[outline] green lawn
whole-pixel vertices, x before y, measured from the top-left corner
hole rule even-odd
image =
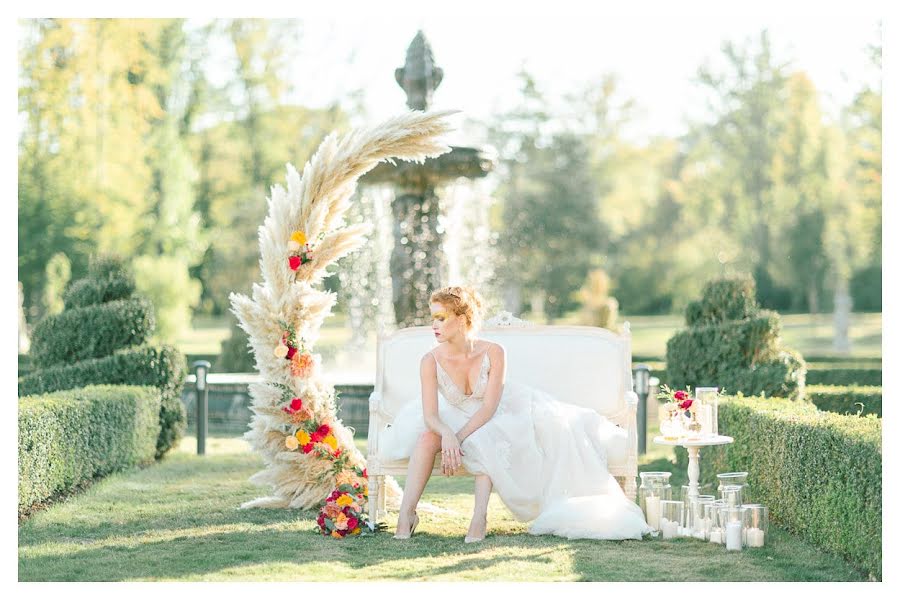
[[[525,524],[515,521],[496,496],[491,499],[488,538],[480,545],[463,544],[473,502],[472,479],[433,477],[423,499],[441,508],[441,513],[421,513],[422,521],[412,540],[402,542],[391,539],[395,517],[388,515],[389,531],[371,538],[335,540],[314,533],[314,512],[275,510],[239,510],[239,504],[266,492],[248,483],[247,478],[261,467],[261,461],[240,438],[210,438],[206,457],[195,456],[196,439],[187,437],[176,452],[154,466],[111,476],[78,495],[38,513],[19,525],[19,581],[124,580],[230,581],[263,580],[394,580],[695,581],[857,581],[865,578],[841,560],[773,527],[767,548],[728,554],[722,547],[691,539],[602,542],[527,535]],[[641,470],[673,470],[666,449],[653,447]],[[672,474],[676,487],[685,481],[683,473]]]
[[[783,339],[788,346],[796,349],[805,355],[834,355],[832,347],[832,315],[791,314],[782,316]],[[639,355],[665,356],[666,341],[685,324],[682,315],[663,315],[659,316],[638,316],[620,317],[619,322],[630,321],[632,330],[632,352]],[[851,355],[862,358],[882,357],[882,313],[853,313],[851,321]],[[194,324],[194,328],[177,341],[176,345],[185,353],[214,354],[219,353],[221,342],[229,336],[228,320],[198,319]],[[345,320],[340,314],[326,319],[318,345],[343,345],[350,337],[350,331],[345,325]],[[556,322],[577,324],[573,317]],[[370,345],[374,350],[374,334]]]

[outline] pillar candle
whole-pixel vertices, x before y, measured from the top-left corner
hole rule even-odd
[[[664,539],[669,539],[673,538],[678,537],[679,530],[679,526],[678,522],[673,520],[669,520],[664,517],[660,518],[660,527],[662,531]]]
[[[726,539],[726,549],[732,551],[740,551],[742,546],[742,526],[740,522],[729,522],[726,525],[725,541]]]
[[[721,528],[711,528],[709,536],[709,541],[712,543],[721,544],[723,543],[722,532]]]
[[[649,496],[645,498],[646,513],[647,522],[650,527],[655,530],[660,530],[660,521],[659,517],[660,513],[660,498],[656,496]]]
[[[764,547],[764,531],[759,528],[749,528],[747,531],[747,545],[750,547]]]

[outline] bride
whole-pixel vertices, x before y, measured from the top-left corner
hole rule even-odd
[[[409,458],[407,477],[394,538],[409,539],[420,520],[415,510],[432,470],[436,453],[440,452],[443,475],[452,475],[462,466],[475,477],[475,508],[465,542],[483,541],[487,527],[487,506],[493,488],[517,519],[532,522],[529,534],[552,534],[569,538],[636,539],[651,531],[637,505],[628,500],[607,469],[606,448],[615,436],[626,436],[625,432],[594,411],[560,402],[547,393],[506,379],[506,351],[501,345],[476,338],[484,305],[478,292],[469,287],[449,287],[435,291],[430,297],[432,326],[438,346],[424,355],[420,364],[422,395],[402,408],[381,439],[381,455],[387,459]]]

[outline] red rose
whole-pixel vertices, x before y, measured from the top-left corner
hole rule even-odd
[[[314,446],[312,442],[311,442],[303,446],[302,447],[302,451],[306,454],[310,453],[314,448]]]
[[[303,406],[302,399],[300,398],[294,397],[291,402],[290,407],[293,411],[298,411],[303,408],[301,407]]]
[[[317,523],[318,523],[320,527],[324,527],[324,520],[325,518],[323,513],[320,513],[317,519]]]
[[[679,406],[681,409],[685,410],[689,409],[693,402],[693,399],[689,398],[688,398],[679,404]]]
[[[322,440],[325,436],[321,435],[318,430],[317,430],[310,435],[310,440],[311,444],[318,442],[321,442]]]
[[[676,400],[681,401],[685,400],[688,397],[686,392],[682,390],[679,390],[675,392],[674,397]]]
[[[290,408],[290,407],[285,406],[287,407],[283,407],[282,409],[284,412],[289,414],[293,412]]]
[[[285,358],[289,360],[296,354],[297,350],[297,348],[290,346],[288,346],[288,351],[285,357]]]
[[[289,265],[292,270],[296,271],[302,263],[300,257],[296,256],[289,256]]]
[[[326,424],[321,424],[316,431],[316,433],[320,434],[323,438],[329,434],[330,432],[331,434],[331,428]]]
[[[364,468],[362,472],[362,476],[365,478],[367,478],[367,468]]]
[[[358,524],[358,519],[354,517],[350,517],[347,522],[348,530],[352,530],[356,528]]]
[[[342,453],[340,449],[336,449],[333,454],[334,457],[336,458],[340,457],[341,453]]]

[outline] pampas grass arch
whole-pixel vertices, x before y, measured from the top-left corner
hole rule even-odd
[[[343,220],[359,178],[382,161],[403,160],[420,162],[450,150],[440,139],[451,129],[445,117],[456,111],[422,113],[413,111],[373,127],[354,130],[340,137],[330,133],[304,168],[302,177],[291,164],[287,164],[287,189],[275,184],[268,199],[268,215],[259,229],[260,265],[264,283],[252,285],[252,298],[236,293],[229,294],[232,310],[248,338],[262,382],[250,384],[252,419],[245,437],[263,458],[266,468],[250,477],[252,483],[271,487],[271,494],[242,504],[242,508],[267,507],[309,509],[320,505],[335,486],[334,459],[327,456],[330,447],[348,469],[365,467],[365,459],[355,447],[351,432],[337,419],[333,387],[322,382],[320,356],[310,353],[325,318],[330,315],[337,295],[318,289],[329,265],[363,245],[373,226],[368,223],[347,226]],[[317,423],[328,424],[332,438],[326,441],[332,445],[317,444],[323,451],[312,452],[288,439],[299,418],[285,409],[295,397],[302,400],[304,415]],[[300,347],[295,351],[309,360],[301,364],[283,356],[286,334]],[[393,505],[401,492],[395,481],[386,491]]]

